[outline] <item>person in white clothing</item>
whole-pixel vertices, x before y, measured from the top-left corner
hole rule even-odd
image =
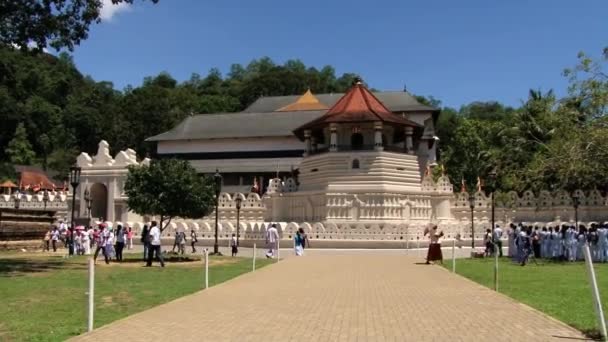
[[[161,251],[161,233],[156,221],[151,221],[151,227],[149,233],[149,240],[150,244],[148,253],[148,257],[146,266],[151,268],[154,254],[155,254],[161,265],[161,268],[165,266],[163,258]]]
[[[107,229],[103,232],[105,232],[104,241],[105,239],[105,244],[104,248],[106,257],[107,255],[106,261],[107,265],[109,263],[109,259],[114,255],[114,251],[113,247],[115,239],[115,235],[113,229],[113,227],[109,225]]]
[[[270,228],[267,231],[266,238],[266,242],[268,250],[266,254],[267,259],[268,258],[273,258],[276,254],[277,247],[277,243],[279,239],[279,234],[275,224],[272,224]]]
[[[86,229],[82,231],[82,236],[81,241],[82,239],[82,246],[84,250],[84,254],[86,255],[90,255],[91,253],[90,237],[89,233]]]

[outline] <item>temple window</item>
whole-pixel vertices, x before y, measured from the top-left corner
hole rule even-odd
[[[359,169],[360,167],[360,163],[358,159],[354,159],[352,162],[352,169]]]

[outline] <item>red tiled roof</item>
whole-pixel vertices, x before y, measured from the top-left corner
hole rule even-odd
[[[0,184],[0,188],[15,188],[18,186],[12,182],[13,181],[7,180]]]
[[[324,126],[330,123],[365,122],[372,122],[379,121],[388,123],[415,127],[419,127],[420,125],[392,112],[381,102],[358,80],[347,92],[344,96],[337,101],[323,116],[304,125],[295,131],[300,132],[305,129],[310,129],[319,126]]]
[[[43,189],[54,189],[55,187],[54,183],[48,179],[48,177],[43,173],[32,171],[22,171],[20,175],[20,187],[34,187],[39,186]]]

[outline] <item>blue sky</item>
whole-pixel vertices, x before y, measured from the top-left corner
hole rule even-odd
[[[210,68],[217,67],[225,74],[232,63],[245,64],[255,58],[267,56],[280,63],[288,59],[299,58],[308,66],[333,65],[338,73],[358,72],[370,86],[382,90],[402,90],[405,83],[409,91],[422,95],[433,95],[448,106],[456,107],[477,100],[497,100],[510,105],[519,105],[530,88],[555,89],[558,94],[564,94],[567,84],[561,73],[563,69],[576,64],[576,54],[581,50],[597,56],[608,43],[608,0],[574,1],[570,0],[502,1],[472,0],[452,1],[360,0],[340,1],[188,0],[160,0],[157,5],[139,1],[135,5],[116,8],[105,7],[103,23],[93,26],[88,39],[75,49],[74,60],[81,71],[99,80],[112,81],[119,90],[128,84],[140,85],[144,77],[166,71],[181,81],[189,78],[193,71],[205,75]]]

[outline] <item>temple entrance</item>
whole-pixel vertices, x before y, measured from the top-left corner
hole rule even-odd
[[[353,133],[351,136],[351,146],[352,150],[362,150],[364,141],[363,136],[361,133]]]
[[[103,218],[105,220],[107,217],[107,211],[108,193],[107,188],[104,184],[96,183],[91,186],[90,190],[92,202],[91,211],[91,217],[95,219]]]

